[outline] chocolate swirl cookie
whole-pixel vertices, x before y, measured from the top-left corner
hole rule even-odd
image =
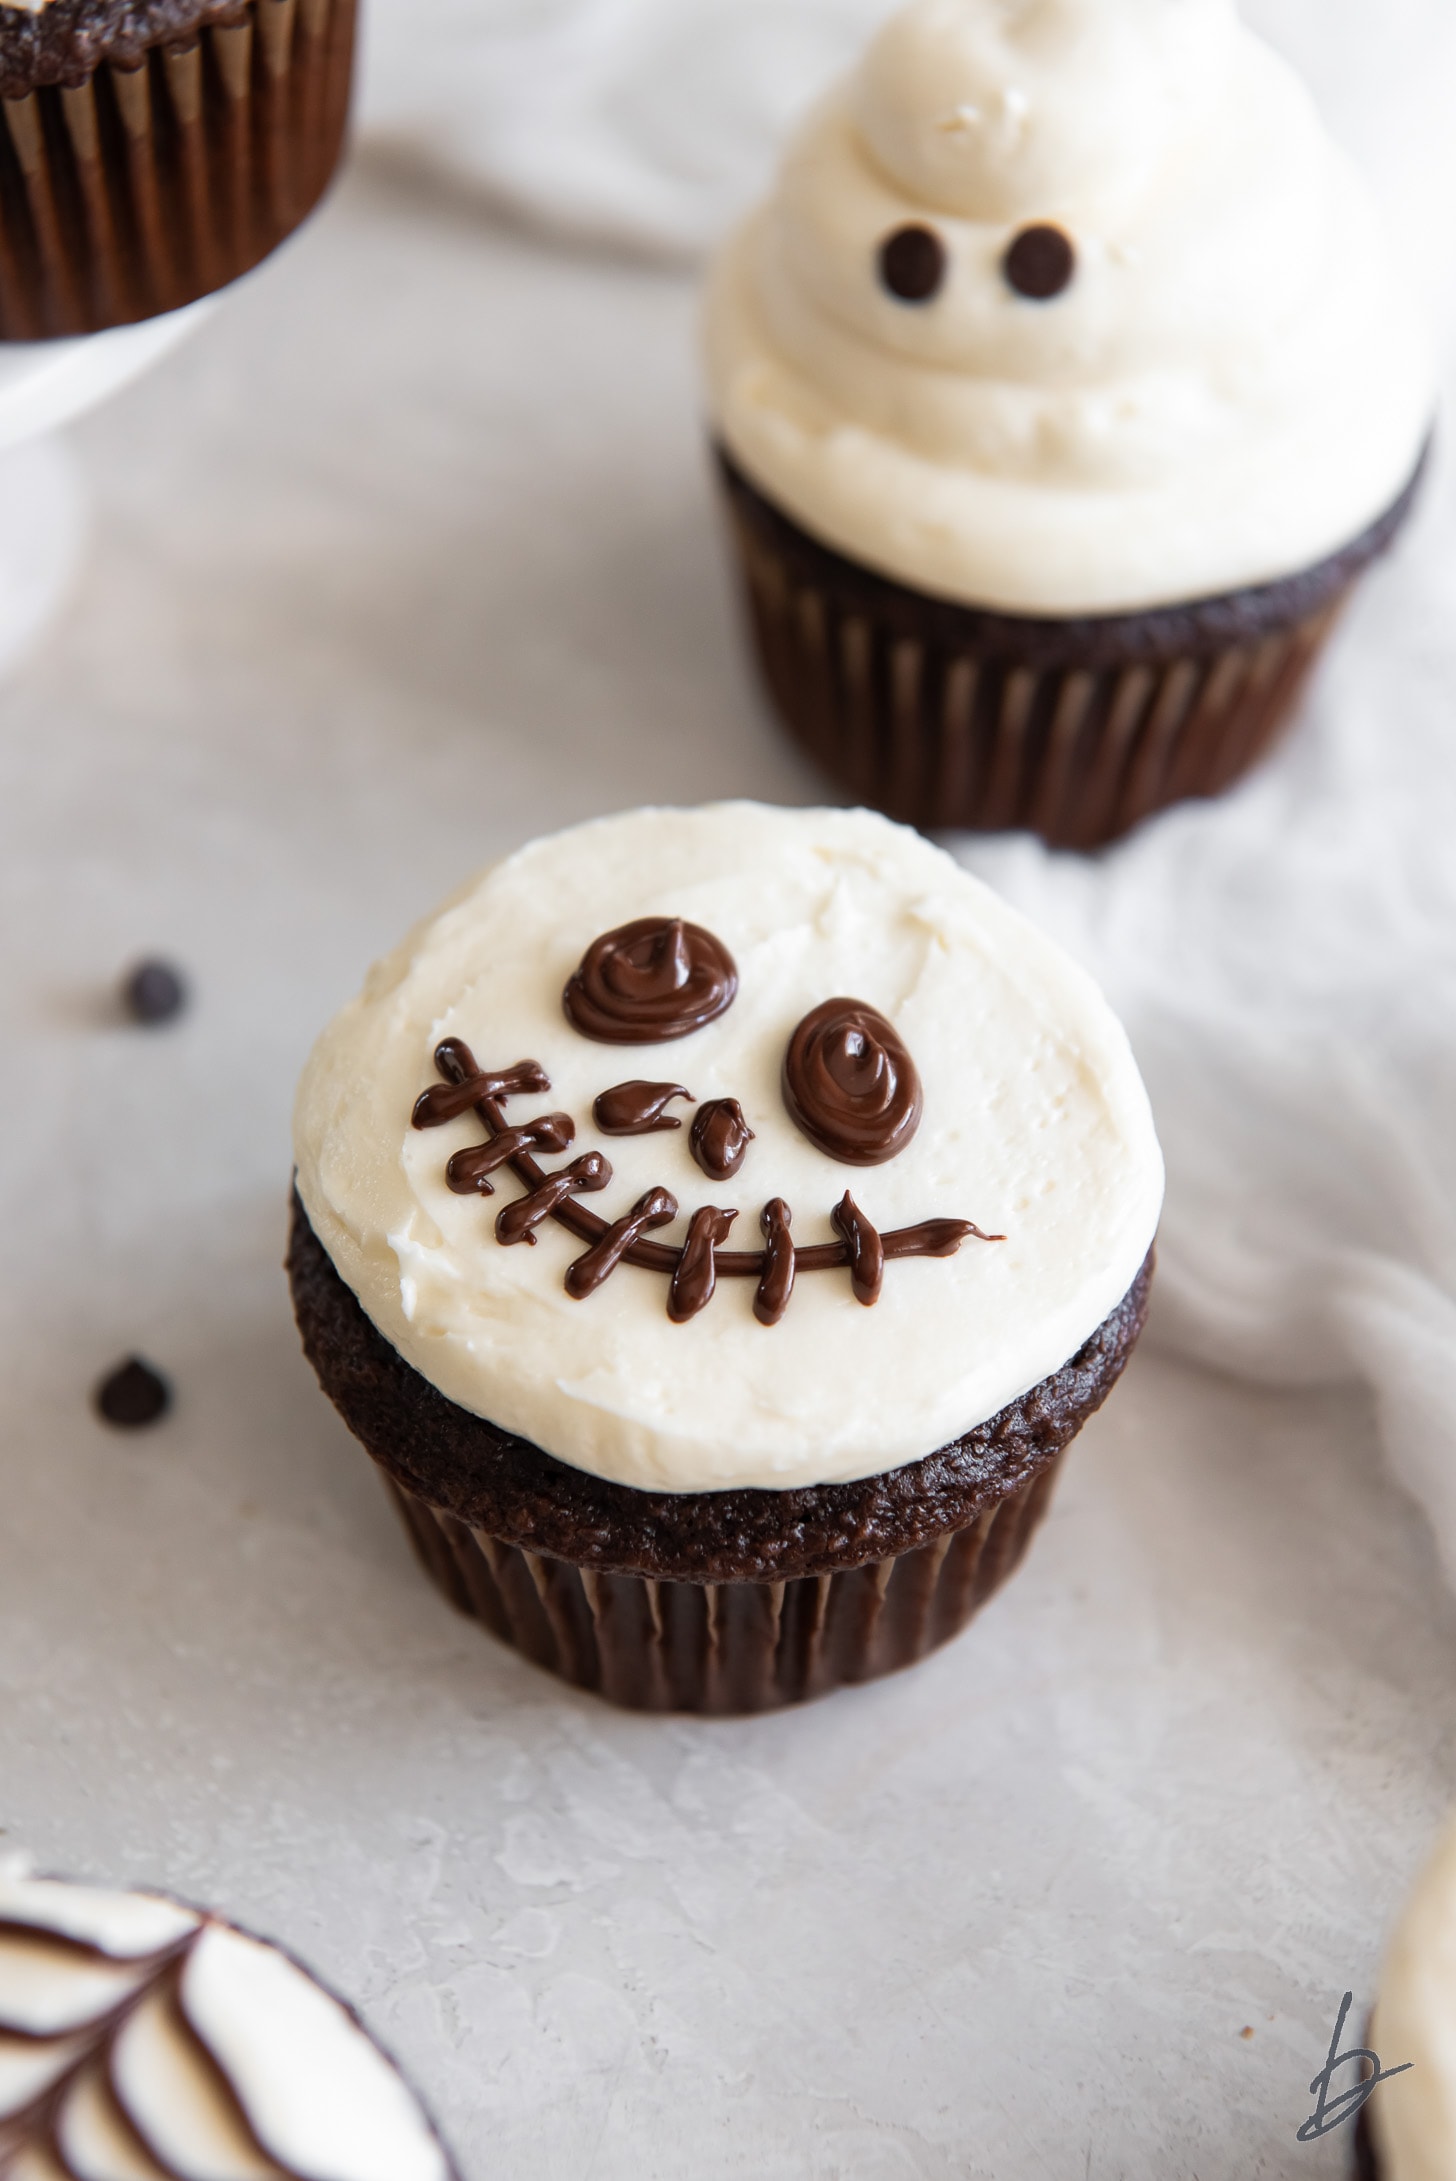
[[[283,2181],[458,2181],[455,2167],[405,2080],[352,2012],[283,1951],[204,1911],[156,1894],[95,1889],[0,1868],[0,2173],[20,2181],[126,2176],[148,2181],[216,2181],[223,2174]]]
[[[896,1157],[914,1137],[922,1114],[922,1091],[916,1065],[892,1025],[877,1010],[858,1000],[837,997],[823,1003],[800,1021],[785,1053],[782,1082],[784,1103],[792,1119],[808,1139],[835,1161],[860,1166],[880,1165]]]
[[[735,964],[724,945],[711,933],[682,919],[642,918],[596,938],[564,990],[563,1003],[568,1019],[581,1034],[598,1042],[628,1044],[668,1042],[686,1036],[722,1015],[732,1003],[739,986]]]

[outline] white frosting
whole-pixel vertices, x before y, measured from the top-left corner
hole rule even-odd
[[[714,425],[750,478],[811,532],[854,558],[934,595],[1029,614],[1116,612],[1211,595],[1296,572],[1349,543],[1393,502],[1412,473],[1434,409],[1434,373],[1424,333],[1395,282],[1367,193],[1289,68],[1238,22],[1230,0],[916,0],[879,35],[855,76],[814,111],[786,158],[773,196],[723,252],[709,291],[707,346]],[[1051,222],[1073,239],[1078,264],[1070,287],[1046,303],[1015,295],[1000,271],[1009,242],[1024,225]],[[886,292],[876,269],[882,239],[907,223],[932,227],[948,252],[948,276],[932,301],[910,306]]]
[[[101,1891],[59,1881],[27,1877],[19,1871],[0,1873],[0,1921],[35,1926],[38,1930],[66,1935],[120,1960],[140,1960],[175,1942],[197,1926],[197,1913],[165,1898],[144,1894]]]
[[[1454,1823],[1443,1837],[1411,1897],[1387,1953],[1369,2040],[1385,2068],[1410,2063],[1409,2071],[1378,2087],[1367,2105],[1383,2181],[1451,2181],[1456,2172],[1456,1827]]]
[[[3,1978],[8,2020],[31,2035],[52,2038],[74,2033],[119,2002],[136,1987],[138,1972],[133,1968],[63,1955],[39,1933],[32,1939],[0,1933],[0,1974]]]
[[[1151,1242],[1161,1203],[1162,1167],[1145,1094],[1123,1032],[1090,980],[1046,939],[922,837],[867,812],[794,812],[734,803],[700,810],[631,812],[536,843],[481,875],[383,961],[318,1042],[302,1079],[294,1120],[298,1186],[315,1231],[377,1328],[441,1392],[583,1469],[633,1486],[679,1491],[804,1485],[865,1476],[922,1456],[984,1420],[1066,1362],[1128,1290]],[[599,1147],[615,1168],[612,1186],[587,1204],[611,1220],[657,1183],[677,1197],[682,1216],[654,1239],[680,1242],[696,1205],[739,1208],[729,1247],[759,1248],[759,1209],[774,1195],[788,1200],[798,1245],[836,1240],[828,1215],[847,1189],[881,1232],[941,1217],[968,1219],[1005,1242],[968,1241],[954,1258],[891,1262],[874,1308],[855,1302],[845,1272],[801,1272],[784,1321],[768,1330],[753,1317],[753,1280],[727,1278],[699,1317],[670,1323],[663,1275],[624,1265],[586,1302],[569,1298],[562,1277],[584,1245],[550,1224],[534,1249],[497,1243],[493,1217],[521,1188],[506,1175],[493,1199],[453,1195],[444,1182],[449,1155],[484,1138],[476,1116],[424,1132],[409,1125],[438,1041],[462,1037],[482,1067],[536,1058],[552,1080],[549,1096],[510,1100],[510,1122],[562,1109],[577,1122],[571,1154]],[[920,1070],[925,1114],[913,1142],[888,1164],[848,1168],[813,1147],[787,1117],[779,1077],[789,1036],[808,1010],[842,994],[870,1003],[894,1024]],[[686,1038],[657,1045],[607,1045],[585,1039],[564,1017],[561,991],[588,945],[604,931],[652,914],[680,916],[715,933],[736,960],[740,991],[726,1014]],[[591,1119],[595,1096],[629,1078],[683,1082],[697,1099],[738,1098],[756,1138],[734,1180],[709,1183],[691,1160],[687,1132],[607,1139]]]
[[[70,2171],[98,2181],[358,2181],[450,2181],[449,2164],[429,2123],[393,2065],[343,2007],[288,1956],[218,1920],[153,1895],[105,1891],[7,1874],[0,1878],[0,2170],[37,2181]]]
[[[275,1949],[224,1926],[212,1925],[189,1958],[181,1998],[188,2019],[221,2064],[260,2140],[301,2171],[331,2181],[434,2181],[445,2167],[435,2142],[423,2131],[418,2105],[396,2071],[380,2064],[379,2049],[330,1996]],[[295,2064],[294,2054],[328,2049],[328,2095]]]
[[[24,2146],[6,2171],[6,2181],[72,2181],[48,2151],[39,2146]]]
[[[0,2033],[0,2116],[18,2111],[27,2105],[59,2075],[76,2055],[80,2045],[74,2040],[47,2038],[41,2041]],[[0,2129],[0,2146],[4,2143],[3,2129]]]
[[[70,2170],[90,2181],[152,2181],[168,2181],[167,2171],[141,2146],[109,2092],[106,2072],[96,2063],[79,2076],[59,2115],[56,2132],[58,2146]],[[215,2162],[204,2169],[209,2175],[226,2173],[229,2181],[246,2181],[252,2167]],[[276,2169],[264,2169],[269,2181]]]
[[[227,2175],[230,2181],[272,2181],[278,2168],[249,2135],[215,2074],[197,2066],[194,2042],[168,1991],[156,1990],[129,2016],[116,2041],[110,2068],[119,2106],[145,2139],[165,2171],[198,2176]],[[240,2013],[246,2001],[233,1994],[232,2009]],[[325,2092],[322,2104],[335,2104]]]

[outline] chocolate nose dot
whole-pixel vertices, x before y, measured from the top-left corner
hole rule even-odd
[[[946,251],[938,236],[923,226],[909,225],[892,232],[881,245],[879,257],[880,276],[885,288],[900,301],[922,303],[932,299],[943,283],[946,269]]]
[[[1050,300],[1064,291],[1071,283],[1076,270],[1076,255],[1072,240],[1059,228],[1050,224],[1035,224],[1022,229],[1013,239],[1003,261],[1004,276],[1012,289],[1025,298],[1038,301]]]

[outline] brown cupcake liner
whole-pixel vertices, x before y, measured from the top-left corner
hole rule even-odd
[[[719,451],[718,459],[754,649],[769,696],[788,730],[837,784],[858,800],[917,827],[1034,831],[1051,845],[1089,850],[1117,839],[1153,813],[1181,800],[1218,794],[1252,766],[1287,722],[1323,643],[1359,576],[1395,534],[1414,497],[1421,470],[1388,514],[1345,551],[1299,577],[1183,607],[1116,616],[1037,620],[956,606],[912,591],[832,552],[787,518]]]
[[[1127,1295],[1063,1366],[985,1422],[920,1460],[844,1484],[671,1493],[629,1487],[571,1467],[524,1439],[448,1400],[385,1340],[336,1270],[295,1194],[287,1266],[303,1347],[326,1392],[383,1475],[421,1563],[451,1604],[546,1670],[622,1705],[645,1710],[745,1714],[792,1704],[909,1666],[954,1636],[1014,1570],[1045,1510],[1066,1449],[1121,1376],[1145,1321],[1154,1263],[1151,1251]]]
[[[657,1712],[745,1715],[790,1705],[908,1667],[957,1635],[1015,1569],[1048,1506],[1062,1453],[967,1527],[925,1546],[837,1573],[773,1582],[695,1583],[591,1571],[506,1543],[417,1497],[386,1472],[386,1482],[422,1564],[452,1604],[544,1669],[625,1707]]]
[[[91,333],[179,308],[225,285],[253,267],[296,228],[320,198],[337,164],[346,126],[357,0],[247,0],[178,43],[154,44],[129,68],[109,61],[75,83],[43,85],[0,104],[0,340],[26,340]]]

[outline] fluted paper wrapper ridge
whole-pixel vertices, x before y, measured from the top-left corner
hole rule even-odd
[[[976,1520],[923,1546],[842,1572],[779,1582],[698,1583],[594,1572],[496,1539],[409,1492],[386,1473],[386,1482],[421,1562],[452,1604],[549,1672],[627,1708],[659,1712],[741,1715],[777,1709],[910,1666],[960,1632],[1016,1567],[1047,1507],[1065,1449],[1016,1489],[984,1510]]]
[[[1021,652],[1007,635],[1015,617],[960,615],[927,599],[920,627],[902,591],[893,612],[876,610],[876,580],[836,584],[832,556],[806,539],[798,552],[787,518],[764,521],[765,504],[725,463],[723,482],[751,640],[770,701],[793,737],[843,791],[899,820],[927,828],[1033,831],[1052,845],[1087,850],[1115,840],[1159,810],[1186,798],[1216,796],[1256,763],[1288,720],[1318,654],[1360,572],[1357,566],[1312,610],[1223,646],[1178,644],[1184,618],[1175,612],[1141,616],[1143,640],[1122,659],[1060,648],[1048,658],[1032,638]],[[979,620],[997,625],[992,640],[977,639]],[[1170,640],[1145,640],[1161,623]]]
[[[25,340],[91,333],[179,308],[241,276],[277,246],[315,206],[337,165],[345,129],[352,69],[356,0],[246,0],[229,20],[210,22],[184,43],[153,46],[131,70],[107,63],[75,85],[44,86],[0,105],[0,339]]]

